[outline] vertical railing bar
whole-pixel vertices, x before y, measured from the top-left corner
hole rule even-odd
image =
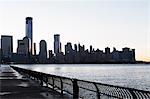
[[[106,87],[101,85],[101,90],[100,88],[101,92],[102,93],[103,93],[105,89],[104,87]]]
[[[137,99],[138,98],[134,92],[132,91],[134,90],[128,89],[131,94],[133,98],[133,99]]]
[[[143,98],[141,94],[140,93],[140,92],[135,91],[135,93],[137,97],[137,99],[146,99],[144,98]]]
[[[54,83],[54,79],[52,75],[52,87],[54,91],[54,86],[55,88]]]
[[[120,99],[121,97],[122,99],[122,95],[121,94],[123,93],[121,93],[119,88],[117,86],[115,91]]]
[[[61,77],[60,76],[61,86],[61,95],[63,95],[63,82]]]
[[[149,97],[150,99],[150,93],[146,95]]]
[[[45,78],[46,76],[46,85],[48,88],[48,76],[46,74]]]
[[[131,99],[131,95],[129,91],[126,89],[124,89],[125,94],[126,94],[128,99]]]
[[[42,87],[43,84],[43,76],[40,72],[40,83]]]
[[[142,99],[146,99],[144,94],[140,92],[139,93],[142,98]]]
[[[46,87],[47,86],[46,82],[47,83],[45,74],[41,74],[43,75],[43,85],[44,87],[46,83]]]
[[[146,97],[146,99],[148,99],[148,97],[146,93],[143,93],[144,97]]]
[[[109,86],[105,86],[106,95],[107,93],[109,96],[108,90]]]
[[[128,91],[130,90],[125,89],[125,94],[126,92],[129,98],[127,99],[132,99],[132,94]]]
[[[72,79],[73,85],[73,99],[79,99],[79,87],[77,81],[77,79]]]
[[[116,91],[118,90],[115,90],[115,92],[112,92],[113,89],[115,89],[115,87],[111,88],[113,87],[109,87],[109,90],[108,91],[110,96],[115,96],[113,95],[118,93]]]
[[[137,93],[138,98],[136,99],[144,99],[140,93],[141,92],[137,92]]]
[[[123,96],[122,98],[128,98],[126,94],[124,89],[121,89]]]

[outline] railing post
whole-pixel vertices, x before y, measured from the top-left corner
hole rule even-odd
[[[97,83],[92,83],[94,84],[97,91],[97,99],[100,99],[100,95],[99,90],[96,84]]]
[[[73,79],[72,83],[73,81],[73,99],[78,99],[79,97],[79,88],[77,83],[77,79]]]
[[[63,95],[63,83],[61,78],[60,76],[61,86],[61,95]]]
[[[54,77],[52,75],[52,87],[54,91]]]
[[[43,76],[40,72],[40,84],[42,87],[43,83]]]
[[[45,77],[46,81],[46,85],[48,88],[48,76],[47,75]]]

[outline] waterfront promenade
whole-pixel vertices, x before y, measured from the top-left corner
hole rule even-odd
[[[43,73],[43,72],[34,71],[27,69],[17,67],[13,66],[8,67],[10,66],[3,65],[0,69],[1,70],[0,75],[0,99],[73,99],[80,99],[78,98],[85,99],[150,99],[150,91],[146,91],[137,89],[124,87],[106,84],[101,83],[97,82],[88,81],[72,78]]]
[[[59,95],[61,94],[57,92],[52,90],[52,89],[46,87],[40,86],[40,84],[35,81],[32,80],[25,77],[21,75],[10,67],[11,66],[1,66],[0,69],[0,99],[67,99],[70,97]]]

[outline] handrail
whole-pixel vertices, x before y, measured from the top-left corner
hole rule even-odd
[[[46,84],[46,86],[50,87],[54,90],[60,90],[60,92],[63,96],[64,92],[69,94],[73,96],[74,99],[82,98],[85,99],[91,99],[89,98],[99,99],[103,98],[105,99],[107,96],[107,98],[127,99],[150,99],[150,91],[146,91],[132,88],[123,87],[112,85],[95,82],[82,80],[66,77],[49,74],[44,73],[30,70],[17,67],[11,66],[12,68],[21,74],[36,80],[42,85]]]

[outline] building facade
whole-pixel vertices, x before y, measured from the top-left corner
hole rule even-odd
[[[47,45],[45,40],[41,40],[40,43],[40,47],[39,58],[39,62],[42,63],[46,63],[47,57]]]
[[[2,53],[2,57],[5,58],[11,58],[13,51],[13,37],[11,36],[2,35],[1,38],[1,48],[2,52],[0,53]]]
[[[28,37],[30,41],[30,43],[29,43],[31,47],[30,49],[29,47],[29,49],[32,55],[33,49],[33,30],[32,21],[32,17],[26,17],[26,37]]]
[[[29,38],[28,37],[24,37],[23,40],[18,40],[17,54],[28,55],[30,52],[29,48],[30,48],[29,42],[30,42]]]
[[[54,51],[55,55],[61,52],[61,46],[60,39],[60,35],[59,34],[55,34],[54,37]]]

